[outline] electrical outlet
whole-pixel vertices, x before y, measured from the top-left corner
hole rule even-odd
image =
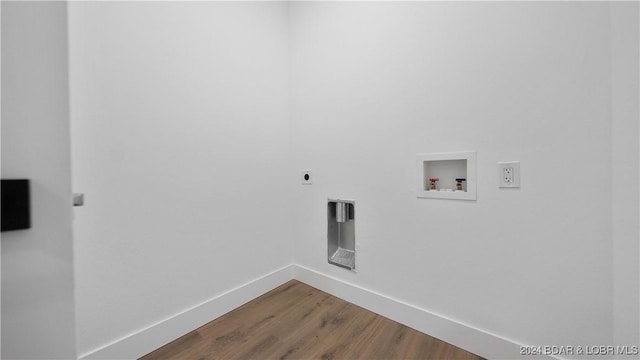
[[[520,162],[498,162],[499,176],[499,188],[520,188]]]
[[[301,173],[301,184],[304,185],[312,185],[313,183],[313,175],[311,170],[303,170]]]

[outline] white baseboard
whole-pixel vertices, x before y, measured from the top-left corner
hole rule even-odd
[[[520,355],[521,344],[491,333],[428,311],[392,298],[326,275],[299,265],[294,265],[294,278],[311,286],[400,323],[488,359],[559,359],[554,357],[544,356],[540,357]]]
[[[122,338],[102,347],[81,355],[78,359],[108,359],[112,360],[119,359],[136,359],[205,324],[252,300],[286,282],[293,279],[293,265],[288,265],[243,285],[239,286],[202,303],[150,326]]]

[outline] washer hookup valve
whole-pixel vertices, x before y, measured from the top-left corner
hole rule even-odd
[[[439,178],[429,178],[429,189],[432,190],[436,190],[437,188],[437,183],[439,180]]]
[[[456,190],[458,191],[462,191],[463,189],[463,182],[467,181],[466,180],[466,178],[457,178],[455,179],[456,183]]]

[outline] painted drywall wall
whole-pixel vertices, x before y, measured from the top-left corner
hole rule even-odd
[[[632,250],[633,221],[615,214],[637,215],[637,205],[621,201],[621,188],[594,185],[608,182],[606,171],[594,175],[589,169],[610,168],[619,173],[635,160],[627,151],[637,149],[637,137],[633,138],[634,84],[627,81],[625,68],[633,65],[634,38],[617,37],[638,24],[623,5],[611,6],[612,41],[609,37],[606,4],[407,4],[292,4],[289,18],[280,4],[239,4],[152,4],[71,4],[72,107],[74,122],[77,191],[87,191],[88,206],[76,211],[82,284],[78,292],[79,351],[83,354],[290,262],[289,240],[297,247],[296,263],[524,343],[584,341],[627,343],[637,329],[628,310],[637,300],[637,279],[628,270],[638,266],[627,250]],[[10,12],[18,37],[6,28],[3,1],[3,106],[7,97],[34,115],[27,124],[5,120],[17,107],[2,108],[3,177],[12,159],[16,169],[61,154],[65,143],[59,106],[66,103],[66,89],[38,97],[24,90],[45,72],[44,91],[65,87],[58,50],[65,49],[60,32],[61,16],[59,10]],[[3,357],[19,357],[13,348],[30,357],[72,357],[73,330],[68,306],[72,275],[63,247],[70,247],[61,227],[46,236],[63,242],[36,244],[13,258],[23,260],[43,259],[46,266],[20,273],[20,281],[5,281],[16,261],[6,262],[6,239],[29,236],[3,234]],[[479,200],[474,203],[413,198],[413,159],[416,151],[479,150]],[[326,265],[324,203],[330,195],[358,199],[358,275]],[[495,188],[493,163],[503,160],[523,160],[523,175],[557,174],[560,179],[589,178],[589,183],[556,181],[552,176],[525,177],[522,190],[500,191]],[[294,149],[288,153],[286,37],[293,36]],[[65,205],[71,189],[59,193],[62,176],[50,166],[68,166],[64,156],[36,170],[56,172],[44,178]],[[296,188],[294,204],[285,185],[308,167],[314,168],[315,186]],[[45,295],[49,301],[24,304],[4,301],[8,285],[27,295]],[[30,329],[29,337],[42,341],[26,350],[24,331],[43,317],[58,322],[54,333],[48,325]],[[5,59],[22,81],[7,86]],[[28,53],[25,46],[46,40],[52,47]],[[37,141],[38,157],[23,151],[25,144]],[[42,110],[21,105],[51,99]],[[19,51],[4,56],[5,38]],[[52,286],[27,287],[35,279]],[[614,125],[602,123],[608,110]],[[19,325],[4,333],[10,320]],[[285,166],[292,153],[294,166]],[[253,234],[266,234],[259,243]],[[287,233],[295,221],[296,234]],[[290,21],[289,33],[280,27]]]
[[[2,132],[1,136],[2,178],[27,178],[31,180],[31,203],[32,229],[2,233],[2,357],[8,359],[75,359],[75,335],[71,214],[71,192],[67,58],[67,23],[66,4],[62,2],[37,3],[33,2],[2,2]]]
[[[295,262],[310,269],[523,344],[546,345],[612,344],[613,338],[612,300],[613,274],[611,178],[612,152],[610,28],[607,3],[291,3],[290,7],[291,30],[293,171],[313,169],[314,185],[296,187]],[[415,154],[477,150],[478,168],[477,202],[415,198]],[[350,272],[326,263],[326,198],[356,199],[357,272]],[[498,189],[497,161],[521,161],[521,189]]]
[[[639,52],[640,40],[639,17],[640,7],[637,2],[615,2],[610,5],[611,38],[612,124],[612,226],[614,278],[613,289],[614,343],[621,346],[636,344],[640,341],[640,316],[638,311],[640,274],[638,251],[639,227],[638,218],[639,214],[638,187],[639,152],[638,138],[640,111],[639,72],[640,56]]]
[[[2,316],[1,306],[2,302],[2,288],[0,283],[0,358],[2,358],[2,334],[1,330]],[[2,86],[0,86],[0,152],[1,150],[1,142],[2,144],[1,136],[2,108]],[[0,6],[0,33],[2,28],[2,6]],[[2,259],[1,252],[1,233],[0,236],[0,271],[2,266],[1,257]],[[0,80],[2,76],[1,74],[2,60],[2,56],[0,56]],[[2,38],[0,35],[0,50],[2,46]],[[0,160],[0,168],[1,166],[1,158]],[[0,275],[0,280],[1,282],[1,273]],[[1,49],[0,52],[1,54]],[[0,173],[1,175],[1,170]]]
[[[82,355],[292,263],[291,226],[294,209],[290,201],[288,88],[287,13],[286,3],[178,2],[152,2],[84,3],[69,3],[73,183],[75,191],[86,193],[86,206],[76,209],[74,227],[76,267],[78,351]]]

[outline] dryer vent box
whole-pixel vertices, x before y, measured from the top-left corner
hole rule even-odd
[[[327,205],[327,218],[328,226],[327,237],[328,263],[351,270],[355,270],[355,202],[350,200],[333,200],[329,199]]]

